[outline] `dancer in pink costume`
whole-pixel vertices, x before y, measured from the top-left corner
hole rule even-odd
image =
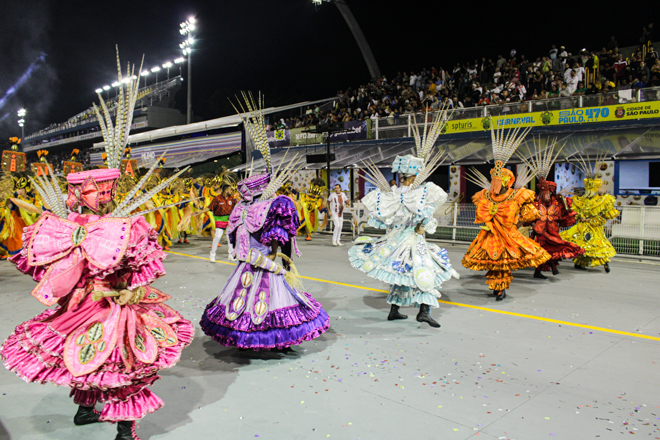
[[[165,273],[162,261],[167,257],[158,243],[158,235],[139,213],[129,217],[130,213],[170,183],[172,178],[134,199],[153,167],[118,206],[113,203],[125,139],[118,132],[132,123],[127,117],[110,133],[117,133],[116,137],[105,136],[109,168],[68,174],[69,190],[65,203],[56,181],[39,178],[40,184],[33,183],[52,211],[43,214],[37,222],[23,231],[24,249],[11,259],[21,272],[31,275],[38,283],[31,295],[47,306],[58,305],[19,325],[4,343],[0,352],[6,367],[28,382],[47,383],[70,387],[74,402],[80,406],[73,420],[77,426],[101,421],[118,422],[116,440],[137,440],[136,421],[163,406],[163,401],[148,388],[159,378],[158,371],[175,365],[195,334],[193,325],[165,303],[171,297],[149,285]],[[129,111],[116,113],[132,115],[138,79],[128,83],[125,99],[120,101]],[[105,404],[100,412],[94,408],[97,401]],[[108,133],[99,114],[104,134]]]

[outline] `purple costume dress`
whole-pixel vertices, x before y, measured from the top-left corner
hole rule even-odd
[[[227,346],[254,349],[282,349],[316,338],[329,328],[329,317],[320,304],[307,293],[299,291],[290,285],[285,278],[286,270],[276,262],[267,258],[271,250],[271,244],[274,240],[281,246],[291,240],[295,251],[299,255],[295,240],[299,219],[294,203],[287,196],[279,196],[270,200],[252,202],[252,195],[244,185],[238,184],[244,199],[232,212],[227,230],[228,236],[234,246],[232,255],[238,259],[239,263],[218,297],[207,306],[200,323],[204,332],[221,344]]]

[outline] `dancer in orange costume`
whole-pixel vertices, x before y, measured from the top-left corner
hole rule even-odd
[[[506,291],[512,280],[512,271],[528,267],[537,267],[550,259],[550,255],[537,243],[518,232],[518,224],[531,222],[540,216],[534,205],[535,193],[525,187],[532,177],[532,173],[528,170],[519,180],[515,188],[512,187],[516,180],[513,172],[505,168],[505,164],[522,141],[529,130],[525,130],[519,135],[520,127],[510,130],[505,138],[501,129],[496,132],[491,128],[493,155],[496,165],[491,171],[491,181],[473,168],[474,176],[470,176],[470,180],[485,188],[473,196],[472,200],[476,207],[476,216],[475,223],[483,223],[481,230],[470,246],[462,261],[465,267],[472,270],[487,270],[486,278],[489,287],[500,301],[506,297]]]

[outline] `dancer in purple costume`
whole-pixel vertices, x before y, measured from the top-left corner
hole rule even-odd
[[[294,240],[300,223],[295,204],[286,196],[273,197],[275,193],[297,168],[297,155],[288,165],[285,171],[271,179],[270,155],[266,139],[262,113],[251,97],[245,96],[250,117],[243,117],[246,128],[267,162],[267,173],[249,177],[239,182],[238,186],[242,199],[231,214],[227,231],[228,237],[234,247],[232,255],[240,262],[219,295],[208,305],[202,317],[200,324],[204,332],[222,345],[250,349],[285,349],[320,336],[329,328],[329,317],[320,304],[308,294],[298,289],[299,283],[295,267],[290,263],[291,271],[286,270],[274,260],[279,255],[276,250],[290,240],[297,255],[301,255]]]

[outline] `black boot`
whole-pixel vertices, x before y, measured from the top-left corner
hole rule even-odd
[[[406,319],[409,317],[399,312],[399,306],[394,304],[391,304],[391,309],[390,311],[387,319],[389,320]]]
[[[298,354],[298,352],[297,352],[290,347],[280,348],[282,349],[274,348],[270,350],[272,351],[286,355],[291,356],[297,356]]]
[[[427,322],[431,326],[435,328],[441,327],[441,325],[433,319],[430,315],[430,306],[426,304],[420,304],[420,310],[416,318],[417,322]]]
[[[501,290],[500,292],[499,290],[497,297],[496,296],[496,301],[501,301],[506,298],[506,290]]]
[[[117,435],[114,440],[141,440],[137,435],[136,431],[137,425],[135,421],[121,421],[117,423]]]
[[[87,407],[80,405],[76,414],[73,419],[75,426],[80,426],[99,422],[100,412],[93,407]]]
[[[553,275],[557,275],[559,273],[557,267],[557,265],[553,265],[552,268],[552,273]]]
[[[610,273],[611,270],[609,266],[609,263],[606,263],[605,262],[604,267],[606,273]]]
[[[576,263],[575,262],[574,268],[580,270],[587,270],[586,267],[583,267],[579,265]]]
[[[535,270],[534,277],[535,278],[543,279],[547,279],[547,277],[542,274],[540,268],[537,267]]]

